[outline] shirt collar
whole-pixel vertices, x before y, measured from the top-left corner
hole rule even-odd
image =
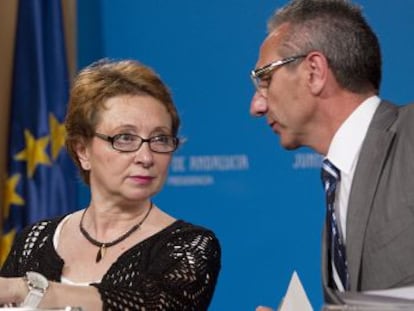
[[[377,96],[373,96],[368,98],[357,107],[339,128],[335,134],[329,147],[328,153],[326,157],[342,172],[348,174],[352,171],[353,167],[356,163],[362,144],[371,121],[376,110],[380,103],[381,99]]]

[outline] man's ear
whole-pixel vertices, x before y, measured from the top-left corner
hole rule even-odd
[[[308,85],[311,92],[315,95],[319,95],[325,87],[328,77],[329,73],[329,69],[328,62],[326,58],[322,53],[318,52],[312,52],[307,55],[306,60],[307,67],[308,73]]]

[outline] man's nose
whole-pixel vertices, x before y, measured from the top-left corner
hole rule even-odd
[[[268,108],[267,104],[267,100],[261,95],[257,92],[256,91],[251,101],[250,108],[250,114],[253,116],[259,117],[264,116],[267,112]]]

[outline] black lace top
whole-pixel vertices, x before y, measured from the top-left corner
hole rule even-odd
[[[219,243],[214,234],[209,230],[178,220],[165,229],[132,247],[120,256],[112,265],[103,277],[100,283],[90,284],[99,290],[103,303],[103,310],[194,310],[199,311],[207,309],[212,298],[220,267],[221,252]],[[50,280],[59,282],[64,264],[63,260],[57,253],[53,245],[53,236],[57,226],[62,218],[57,218],[52,220],[40,222],[23,230],[16,238],[11,251],[1,270],[0,275],[8,277],[24,275],[26,271],[36,271],[44,275]]]

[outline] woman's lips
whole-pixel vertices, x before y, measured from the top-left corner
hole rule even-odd
[[[147,184],[151,182],[151,181],[155,178],[151,176],[139,175],[136,175],[128,177],[135,182],[141,184]]]

